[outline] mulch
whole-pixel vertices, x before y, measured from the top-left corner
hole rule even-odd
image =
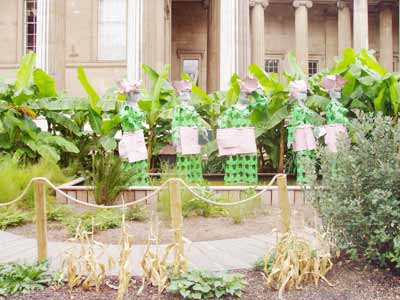
[[[391,300],[400,299],[400,277],[394,276],[388,272],[383,271],[369,267],[362,267],[353,263],[343,262],[338,262],[333,269],[327,276],[328,280],[336,286],[331,287],[326,284],[321,282],[320,286],[316,288],[313,284],[309,284],[300,290],[292,290],[285,293],[284,296],[287,300]],[[117,291],[112,289],[105,285],[98,292],[94,290],[84,290],[80,288],[69,291],[66,286],[56,289],[50,287],[42,291],[36,291],[30,294],[4,298],[8,300],[79,300],[114,300],[117,296]],[[272,290],[266,287],[263,276],[260,272],[251,270],[239,270],[239,272],[245,275],[248,285],[243,295],[242,299],[247,300],[268,300],[278,299],[277,291]],[[164,293],[158,299],[157,290],[153,287],[146,287],[141,294],[137,296],[137,292],[141,284],[141,278],[134,278],[135,284],[130,288],[129,293],[126,299],[145,300],[177,300],[182,298],[175,295]],[[116,278],[108,278],[109,281],[116,284]]]

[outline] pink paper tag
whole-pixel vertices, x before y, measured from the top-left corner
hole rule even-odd
[[[233,128],[217,129],[217,141],[219,153],[219,156],[225,156],[241,154],[256,154],[257,152],[256,141],[255,128],[253,127],[246,128]]]
[[[329,151],[335,153],[337,152],[337,138],[339,134],[343,134],[347,137],[347,128],[342,124],[332,124],[328,125],[325,125],[324,127],[326,131],[325,140],[325,142],[327,146]]]
[[[294,135],[294,143],[293,148],[295,152],[303,151],[308,150],[312,150],[316,149],[316,141],[314,135],[313,129],[311,125],[303,125],[296,127]]]
[[[179,129],[180,139],[180,143],[177,147],[177,151],[178,153],[182,153],[184,155],[195,155],[200,153],[201,152],[201,148],[199,144],[199,132],[198,128],[194,127],[180,127]]]
[[[147,160],[147,150],[145,142],[143,130],[138,130],[134,132],[124,132],[121,139],[119,143],[119,154],[122,159],[127,159],[131,164],[138,161]]]

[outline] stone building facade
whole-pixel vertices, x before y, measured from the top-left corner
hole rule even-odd
[[[77,79],[76,68],[80,65],[84,66],[90,79],[97,90],[103,92],[119,78],[126,76],[132,80],[142,77],[140,66],[145,63],[158,70],[166,63],[172,63],[171,79],[177,79],[182,71],[192,74],[198,73],[198,84],[209,92],[228,87],[230,75],[236,72],[243,77],[247,72],[247,65],[255,62],[269,72],[282,73],[286,66],[286,56],[291,51],[295,51],[302,68],[310,75],[332,65],[335,57],[348,47],[374,49],[379,60],[389,72],[398,69],[399,35],[399,4],[397,0],[189,0],[0,0],[0,76],[10,79],[14,77],[21,58],[27,51],[37,51],[37,66],[43,68],[55,77],[58,88],[67,90],[71,95],[82,95],[83,91]]]

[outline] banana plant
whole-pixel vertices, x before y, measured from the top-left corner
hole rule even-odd
[[[143,71],[147,74],[151,82],[151,87],[149,91],[143,86],[141,92],[141,98],[138,102],[139,107],[145,112],[148,127],[147,138],[148,160],[148,168],[151,169],[153,165],[153,156],[155,155],[157,143],[165,136],[165,132],[160,132],[159,128],[161,120],[171,118],[168,114],[171,110],[167,110],[168,106],[167,104],[172,102],[174,95],[172,86],[168,81],[170,66],[165,64],[160,74],[149,66],[144,64],[142,67]]]
[[[38,116],[38,111],[33,109],[29,106],[29,102],[33,102],[44,97],[56,97],[57,95],[54,82],[50,76],[40,69],[34,69],[35,61],[35,54],[29,53],[23,58],[14,83],[12,84],[0,83],[0,149],[5,152],[12,153],[14,158],[18,160],[36,160],[40,157],[57,161],[60,159],[60,153],[64,152],[77,153],[79,150],[73,143],[60,136],[52,134],[41,130],[33,120]]]
[[[87,120],[93,132],[92,136],[93,142],[92,144],[96,145],[97,141],[101,144],[105,151],[112,151],[116,149],[117,145],[115,138],[115,135],[119,128],[121,121],[119,115],[116,113],[118,109],[115,95],[113,104],[115,111],[105,111],[101,103],[101,98],[90,83],[82,66],[79,66],[77,70],[78,74],[78,78],[88,97],[88,104],[87,110],[84,110],[80,116],[81,120]]]

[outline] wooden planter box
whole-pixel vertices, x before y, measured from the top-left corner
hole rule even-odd
[[[94,193],[94,186],[86,186],[78,185],[84,181],[84,178],[79,178],[57,187],[67,194],[82,201],[95,204]],[[249,190],[254,190],[258,192],[264,189],[266,186],[257,186],[256,188],[249,186],[208,186],[208,188],[219,194],[223,195],[231,201],[236,201],[240,199],[241,194]],[[132,186],[124,190],[123,195],[126,204],[140,199],[146,196],[156,190],[159,186]],[[303,188],[299,186],[288,186],[288,194],[290,203],[294,206],[301,206],[305,203],[304,192]],[[261,195],[262,206],[266,207],[269,206],[278,206],[278,190],[277,186],[270,186],[266,192]],[[58,193],[56,195],[57,200],[61,203],[69,203],[71,202],[64,196]],[[146,204],[150,204],[157,200],[159,194],[148,200],[147,199]],[[114,204],[122,204],[122,198],[120,195]]]

